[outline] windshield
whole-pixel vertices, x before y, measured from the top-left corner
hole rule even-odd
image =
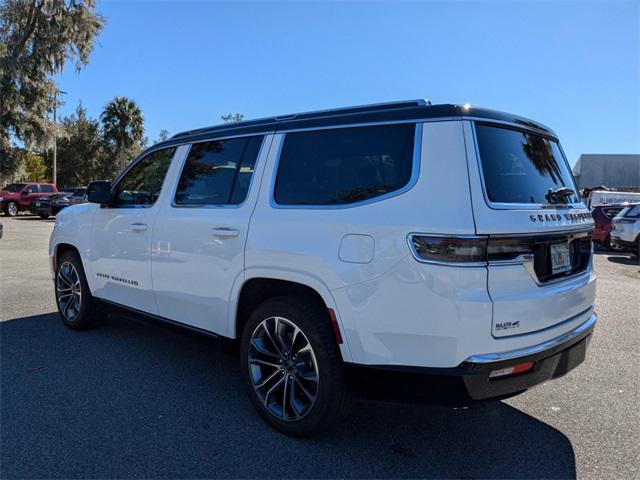
[[[549,190],[557,190],[565,187],[571,190],[560,196],[557,203],[573,203],[578,201],[572,176],[557,142],[536,133],[477,123],[476,128],[477,139],[486,191],[489,201],[499,203],[538,204],[550,204]]]
[[[27,184],[21,183],[15,183],[7,185],[2,189],[9,192],[13,192],[13,193],[21,191],[25,186]]]

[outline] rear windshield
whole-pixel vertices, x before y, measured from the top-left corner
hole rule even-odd
[[[22,190],[26,184],[22,183],[13,183],[15,184],[10,184],[6,186],[5,186],[3,190],[10,192],[18,192]]]
[[[548,194],[550,189],[555,190],[564,187],[570,188],[575,193],[561,198],[562,203],[573,203],[578,201],[572,176],[557,142],[538,134],[478,123],[476,127],[478,145],[487,196],[491,202],[502,203],[535,204],[549,204]]]
[[[639,204],[627,207],[621,211],[618,215],[618,217],[636,218],[640,218],[640,204]]]

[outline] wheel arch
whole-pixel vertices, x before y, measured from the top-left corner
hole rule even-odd
[[[255,272],[252,276],[243,278],[234,288],[234,294],[235,301],[230,302],[229,323],[228,330],[233,338],[241,337],[243,327],[252,311],[260,304],[271,298],[283,295],[294,295],[308,298],[316,303],[327,312],[326,318],[332,325],[339,348],[344,361],[350,361],[351,357],[345,337],[345,331],[333,297],[328,289],[318,280],[301,275],[291,274],[291,272],[276,274],[272,272]]]

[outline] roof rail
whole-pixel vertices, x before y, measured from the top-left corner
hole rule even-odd
[[[192,135],[198,133],[204,133],[219,130],[231,130],[247,127],[254,127],[260,125],[266,126],[276,124],[283,121],[346,115],[409,108],[422,107],[431,105],[430,101],[425,99],[409,100],[371,104],[314,111],[269,117],[251,120],[230,124],[223,124],[181,132],[174,135],[170,138],[177,138]]]

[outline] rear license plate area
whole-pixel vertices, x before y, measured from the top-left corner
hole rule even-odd
[[[562,243],[560,244],[554,244],[550,245],[550,252],[552,271],[553,275],[570,271],[572,268],[572,260],[570,243]]]

